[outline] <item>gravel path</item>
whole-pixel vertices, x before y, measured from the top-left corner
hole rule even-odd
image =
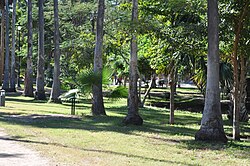
[[[48,159],[46,159],[43,157],[39,155],[39,153],[24,146],[17,141],[13,139],[4,133],[4,130],[0,128],[0,166],[46,166],[51,165]]]

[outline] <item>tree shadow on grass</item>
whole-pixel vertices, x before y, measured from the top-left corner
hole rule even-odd
[[[14,158],[23,156],[23,154],[17,154],[19,153],[15,154],[3,153],[0,153],[0,158],[12,158],[13,157]],[[0,139],[1,139],[1,138],[0,137]]]
[[[80,105],[78,102],[76,105],[75,103],[75,108],[79,110],[80,109],[91,109],[91,105],[88,106],[84,105]],[[67,106],[71,108],[72,104],[70,103],[62,103],[62,105]],[[85,102],[84,104],[86,104]]]
[[[24,113],[19,115],[8,113],[0,112],[0,120],[9,123],[14,123],[22,125],[29,125],[38,127],[43,128],[51,128],[88,130],[96,132],[105,131],[109,131],[122,133],[127,134],[132,134],[136,131],[155,133],[159,133],[171,135],[179,135],[195,137],[194,136],[197,130],[192,127],[200,123],[200,118],[195,115],[180,114],[175,116],[175,120],[176,124],[172,125],[167,124],[169,116],[165,109],[159,109],[145,108],[140,111],[144,120],[144,124],[141,126],[124,126],[122,123],[123,118],[127,115],[127,106],[118,106],[116,107],[106,108],[107,113],[111,113],[116,115],[108,116],[100,116],[102,117],[94,116],[84,116],[76,117],[68,115],[60,115],[56,114],[52,115],[42,115],[34,114],[28,115]],[[250,129],[246,127],[246,130]]]
[[[168,120],[167,115],[165,111],[156,110],[152,109],[143,110],[142,115],[145,120],[143,126],[124,126],[121,122],[126,114],[126,106],[122,107],[116,107],[108,108],[106,112],[111,112],[117,114],[114,116],[85,116],[81,117],[66,115],[41,115],[35,114],[29,115],[19,114],[15,114],[0,112],[0,121],[7,123],[11,123],[26,126],[33,126],[41,128],[60,129],[87,130],[93,132],[101,132],[105,131],[114,132],[131,135],[138,136],[138,140],[143,137],[150,139],[159,141],[159,143],[164,144],[175,144],[179,147],[184,149],[193,150],[221,150],[229,148],[240,150],[236,155],[243,153],[243,158],[247,158],[249,155],[249,151],[243,152],[250,148],[248,145],[232,144],[225,144],[207,143],[191,140],[185,140],[168,138],[169,135],[177,136],[185,136],[194,137],[196,130],[185,125],[185,124],[190,125],[194,124],[197,125],[196,120],[199,121],[199,117],[188,116],[188,120],[186,122],[182,122],[186,119],[179,115],[176,116],[177,124],[179,120],[183,123],[174,125],[163,124],[160,122]],[[137,155],[132,155],[124,153],[110,151],[98,149],[90,149],[78,148],[80,149],[86,151],[91,151],[95,152],[104,153],[127,156],[137,158],[142,158],[153,161],[164,162],[169,164],[174,163],[171,161],[158,159]],[[27,141],[27,143],[33,143],[50,144],[45,142],[37,142],[26,140],[23,138],[11,138],[18,141]],[[54,144],[57,146],[64,146],[67,148],[76,148],[78,147],[68,147],[62,144]],[[178,162],[174,164],[185,164],[183,163],[178,163]],[[150,133],[149,135],[144,133]]]
[[[4,137],[0,137],[0,139],[5,140],[18,142],[29,143],[35,144],[50,145],[66,148],[73,149],[90,152],[99,153],[103,153],[112,155],[123,156],[130,158],[134,158],[146,160],[155,162],[159,162],[169,164],[177,164],[181,165],[194,166],[193,164],[188,164],[183,162],[175,161],[168,160],[155,158],[151,157],[149,157],[133,154],[129,154],[121,152],[118,152],[110,150],[98,149],[94,149],[82,148],[78,146],[77,147],[65,145],[60,143],[55,143],[47,142],[35,141],[24,139],[8,138]],[[5,157],[8,157],[8,155],[5,155]],[[0,154],[0,159],[1,157],[1,152]],[[15,157],[14,155],[13,157]],[[3,155],[4,157],[4,154]]]
[[[6,113],[0,112],[0,121],[8,123],[13,123],[21,125],[28,125],[43,128],[51,128],[70,129],[87,130],[95,132],[109,131],[113,132],[117,132],[125,134],[133,134],[135,130],[141,132],[160,133],[174,135],[179,135],[194,136],[195,130],[191,128],[188,128],[184,126],[173,126],[162,124],[156,124],[146,120],[143,126],[126,126],[121,123],[126,113],[121,111],[121,115],[117,116],[103,116],[99,117],[91,116],[85,116],[81,117],[66,115],[60,115],[56,114],[52,115],[43,115],[33,114],[29,115],[21,114],[16,114]],[[163,119],[158,119],[161,120]]]
[[[10,96],[12,97],[9,96],[7,97],[6,98],[6,102],[11,101],[25,103],[29,102],[32,103],[47,103],[47,100],[36,100],[32,98],[18,98],[14,97]]]
[[[227,143],[209,142],[200,141],[190,140],[183,140],[180,142],[182,143],[177,145],[181,148],[182,148],[190,150],[204,150],[204,151],[208,150],[212,150],[223,151],[227,149],[227,155],[229,155],[233,157],[235,157],[243,159],[249,159],[250,151],[250,146],[245,144],[241,144],[240,142],[235,142],[231,141]]]
[[[17,97],[18,96],[22,96],[24,94],[21,92],[6,92],[6,96]]]
[[[191,140],[182,140],[182,145],[181,143],[180,147],[191,150],[222,150],[226,148],[227,148],[227,144],[223,143],[218,143],[210,141],[210,142]]]
[[[51,104],[46,101],[39,100],[35,100],[32,98],[22,98],[8,97],[7,99],[6,97],[6,102],[10,101],[14,102],[21,103],[21,105],[25,105],[30,106],[28,105],[37,106],[42,106],[39,104],[49,104],[45,106],[52,108],[51,109],[54,107],[58,108],[57,104]],[[79,110],[90,109],[91,107],[92,106],[84,105],[77,103],[75,106],[76,109]],[[65,107],[69,107],[69,113],[71,108],[71,103],[64,103],[61,105],[67,106]],[[46,114],[46,112],[53,113],[57,113],[59,112],[48,111],[44,111]],[[24,111],[25,113],[25,110]]]

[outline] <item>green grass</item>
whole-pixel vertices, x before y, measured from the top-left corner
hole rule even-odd
[[[90,101],[86,99],[77,104],[76,111],[80,118],[68,117],[53,117],[49,116],[37,117],[37,114],[45,115],[52,114],[70,114],[70,103],[58,104],[53,104],[40,101],[34,101],[33,99],[20,96],[8,96],[6,99],[6,107],[0,107],[0,126],[16,140],[29,146],[37,150],[46,156],[59,164],[72,165],[125,165],[147,165],[210,165],[240,165],[250,165],[250,140],[239,142],[230,141],[226,144],[206,143],[194,141],[194,134],[199,128],[201,114],[179,111],[175,111],[175,125],[168,125],[168,109],[148,107],[139,110],[144,120],[143,126],[124,126],[121,122],[127,112],[126,103],[126,99],[114,100],[105,99],[105,105],[108,116],[97,117],[93,117],[89,115],[91,107]],[[243,123],[242,128],[243,134],[249,138],[250,123]],[[227,134],[231,133],[232,129],[229,122],[225,120],[225,130]]]

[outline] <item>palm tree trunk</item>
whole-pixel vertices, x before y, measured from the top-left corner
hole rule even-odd
[[[2,85],[3,80],[4,64],[4,56],[5,58],[4,53],[5,53],[4,48],[5,34],[4,36],[5,28],[5,10],[4,8],[0,11],[2,11],[1,26],[1,51],[0,55],[1,53],[0,58],[0,85]]]
[[[16,90],[15,84],[16,76],[15,69],[16,65],[15,60],[15,54],[16,46],[15,48],[16,40],[15,35],[16,35],[15,31],[16,17],[16,0],[13,0],[13,5],[12,22],[12,44],[11,61],[11,66],[10,83],[10,91],[15,92]]]
[[[227,142],[227,138],[224,131],[221,110],[220,100],[219,77],[219,23],[218,4],[218,0],[208,0],[208,46],[207,79],[207,83],[205,101],[205,105],[201,122],[201,126],[198,132],[196,133],[195,138],[196,140],[207,141],[212,141]]]
[[[48,56],[47,63],[48,61],[46,68],[46,75],[45,73],[46,77],[50,80],[47,82],[46,83],[47,88],[48,87],[52,87],[53,81],[53,72],[51,62],[50,64],[53,54],[54,54],[52,50],[51,48],[51,50],[48,54]],[[50,41],[50,45],[52,45],[52,41]]]
[[[170,113],[169,120],[169,124],[174,124],[174,96],[176,87],[175,78],[175,72],[173,69],[170,74],[171,81],[170,84]]]
[[[139,104],[137,84],[138,79],[137,62],[137,50],[138,52],[137,43],[137,37],[135,28],[134,28],[132,36],[130,48],[131,48],[130,58],[129,75],[129,87],[128,106],[128,113],[124,120],[123,121],[124,124],[142,125],[143,123],[143,119],[140,117],[138,109]],[[135,27],[138,21],[138,0],[133,0],[132,17],[132,23]]]
[[[44,69],[45,63],[44,46],[44,8],[43,10],[44,6],[43,5],[44,1],[42,0],[38,0],[39,14],[38,13],[39,21],[39,26],[38,47],[38,54],[37,69],[36,86],[35,99],[40,100],[46,100],[45,92],[44,87],[45,83],[44,82]]]
[[[102,84],[102,75],[103,63],[102,59],[103,51],[103,30],[104,16],[105,4],[104,0],[99,0],[98,5],[98,9],[96,27],[96,42],[94,56],[94,72],[100,74],[100,80],[97,85],[93,85],[93,94],[92,113],[94,115],[106,115],[106,113],[104,107],[103,99]]]
[[[25,76],[25,80],[24,85],[25,83],[24,95],[27,96],[32,97],[34,96],[33,91],[33,79],[32,58],[32,51],[33,47],[32,34],[32,27],[33,29],[32,22],[32,0],[28,0],[28,47],[27,62],[27,66]]]
[[[54,0],[54,22],[55,30],[54,39],[55,43],[54,60],[54,71],[53,80],[52,89],[50,97],[50,101],[53,102],[57,103],[61,103],[61,101],[59,97],[60,95],[60,52],[59,41],[60,37],[59,32],[59,24],[58,7],[58,0]]]
[[[9,72],[10,64],[10,58],[9,41],[9,5],[5,5],[6,13],[5,17],[6,19],[6,27],[5,31],[6,29],[5,37],[6,35],[5,40],[5,59],[4,72],[4,76],[3,87],[2,88],[7,91],[9,91],[10,79],[10,70]],[[8,0],[5,0],[5,4],[9,4]]]
[[[17,84],[17,87],[20,88],[21,88],[21,82],[20,84],[21,80],[20,78],[21,70],[20,72],[21,68],[21,56],[18,56],[18,62],[16,62],[17,64],[17,79],[16,77],[17,81],[16,80]],[[20,54],[21,46],[20,42],[21,43],[20,39],[21,41],[21,35],[20,37],[21,33],[20,30],[22,29],[18,29],[17,31],[18,41],[18,51]]]

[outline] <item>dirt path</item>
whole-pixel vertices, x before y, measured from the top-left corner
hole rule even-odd
[[[1,127],[0,129],[0,166],[46,166],[53,165],[48,161],[50,160],[46,159],[39,155],[39,153],[32,150],[19,143],[10,137],[6,134],[5,134],[3,129]]]

